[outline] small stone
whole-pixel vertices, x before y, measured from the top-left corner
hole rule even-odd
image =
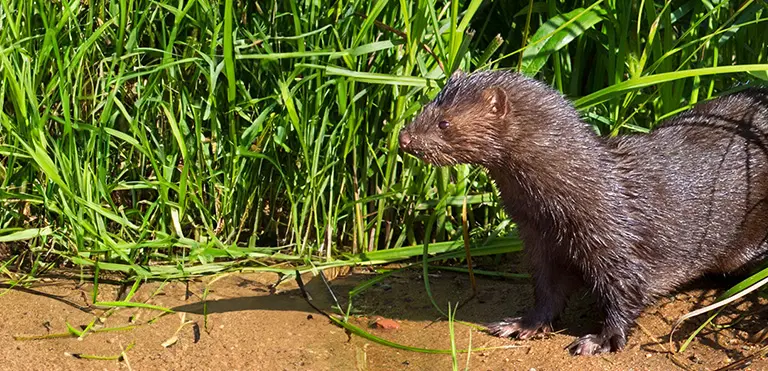
[[[381,318],[383,317],[376,317],[370,324],[370,326],[374,328],[394,330],[399,328],[399,324],[395,321],[391,319]]]

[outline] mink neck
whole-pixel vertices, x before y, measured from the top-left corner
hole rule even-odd
[[[515,141],[506,141],[510,146],[501,158],[491,164],[485,164],[499,188],[508,212],[519,222],[531,221],[535,223],[548,222],[555,225],[571,224],[602,217],[612,206],[608,198],[621,187],[615,171],[615,157],[609,151],[604,141],[600,138],[579,118],[558,116],[562,121],[540,125]]]
[[[502,121],[503,130],[489,144],[489,152],[496,156],[486,156],[483,164],[497,183],[507,210],[518,223],[528,220],[535,223],[545,223],[566,230],[571,225],[600,223],[600,219],[610,215],[618,215],[616,197],[621,197],[622,187],[620,175],[616,170],[618,159],[610,150],[606,141],[598,136],[581,118],[579,114],[566,98],[551,88],[537,81],[525,78],[508,79],[503,87],[508,101],[508,111]]]

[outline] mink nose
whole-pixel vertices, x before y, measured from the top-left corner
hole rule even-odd
[[[408,132],[402,131],[399,136],[399,143],[401,148],[407,148],[411,141],[411,136],[407,133]]]

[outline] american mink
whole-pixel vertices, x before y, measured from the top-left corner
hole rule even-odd
[[[502,337],[513,336],[523,339],[549,330],[575,289],[587,285],[605,316],[601,332],[580,337],[568,346],[572,354],[595,354],[624,349],[627,335],[641,311],[658,297],[704,274],[741,272],[768,254],[768,89],[752,88],[700,104],[663,123],[648,134],[628,134],[608,138],[598,135],[585,123],[567,99],[543,83],[512,72],[490,71],[453,74],[437,97],[398,135],[401,149],[435,166],[474,164],[484,167],[498,186],[505,210],[517,225],[534,277],[535,306],[527,314],[488,325],[489,332]]]

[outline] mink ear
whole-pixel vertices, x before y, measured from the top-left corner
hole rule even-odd
[[[490,114],[499,117],[504,117],[507,113],[508,109],[506,93],[501,88],[495,87],[486,89],[483,93],[484,97],[485,97]]]
[[[452,74],[450,78],[453,79],[457,79],[465,76],[464,72],[461,69],[457,68]]]

